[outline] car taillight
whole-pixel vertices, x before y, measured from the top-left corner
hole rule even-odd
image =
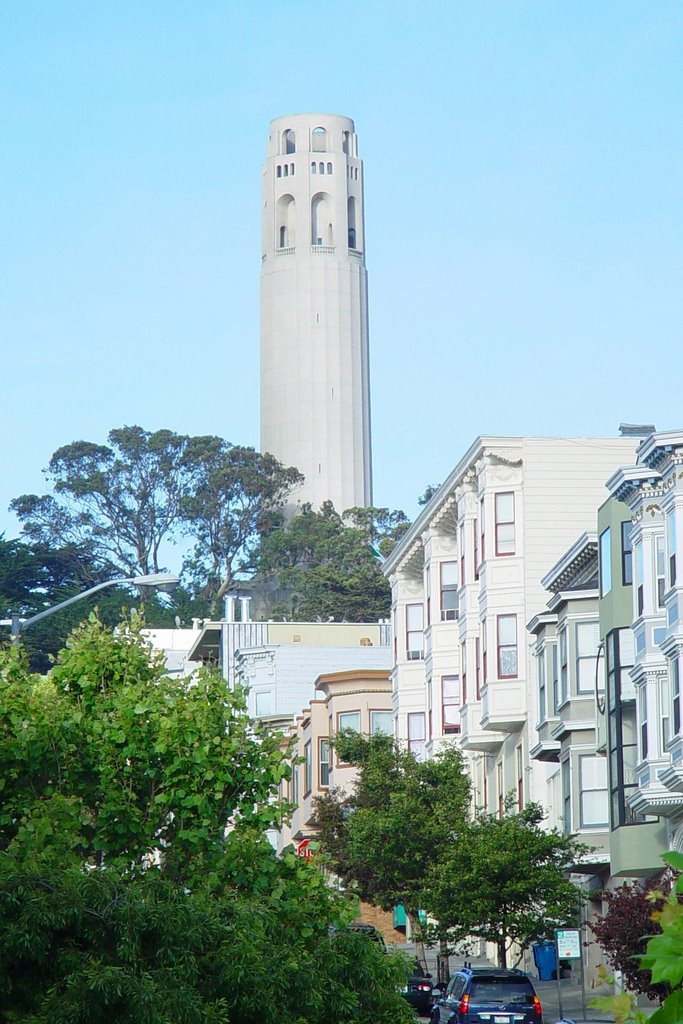
[[[419,991],[425,992],[429,992],[432,990],[432,986],[427,984],[420,984],[417,986]]]
[[[461,998],[458,1009],[458,1013],[462,1015],[466,1015],[468,1011],[468,1007],[470,999],[469,994],[466,994]]]
[[[537,1016],[542,1017],[542,1007],[538,996],[534,995],[533,1000],[534,1011]]]

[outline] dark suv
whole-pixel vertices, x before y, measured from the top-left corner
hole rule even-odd
[[[453,974],[445,991],[434,1004],[431,1015],[431,1024],[542,1024],[542,1008],[529,977],[520,970],[507,970],[491,968],[471,968],[465,967]]]

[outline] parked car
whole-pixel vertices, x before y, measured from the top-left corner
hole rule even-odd
[[[432,989],[431,974],[424,971],[419,961],[415,960],[414,970],[401,991],[407,1002],[423,1016],[429,1016],[432,1005]]]
[[[478,968],[464,967],[452,975],[444,992],[439,992],[432,1009],[430,1018],[431,1024],[543,1024],[541,1003],[528,976],[523,971],[514,969]]]

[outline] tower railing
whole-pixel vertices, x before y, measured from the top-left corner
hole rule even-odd
[[[296,247],[282,247],[277,249],[276,250],[276,254],[281,255],[294,255],[296,252]]]
[[[316,254],[321,253],[329,253],[333,254],[335,251],[335,246],[325,245],[317,245],[311,245],[311,252]]]

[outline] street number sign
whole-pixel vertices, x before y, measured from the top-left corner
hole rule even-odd
[[[558,959],[581,959],[581,953],[580,932],[577,928],[567,930],[556,930],[557,951]]]

